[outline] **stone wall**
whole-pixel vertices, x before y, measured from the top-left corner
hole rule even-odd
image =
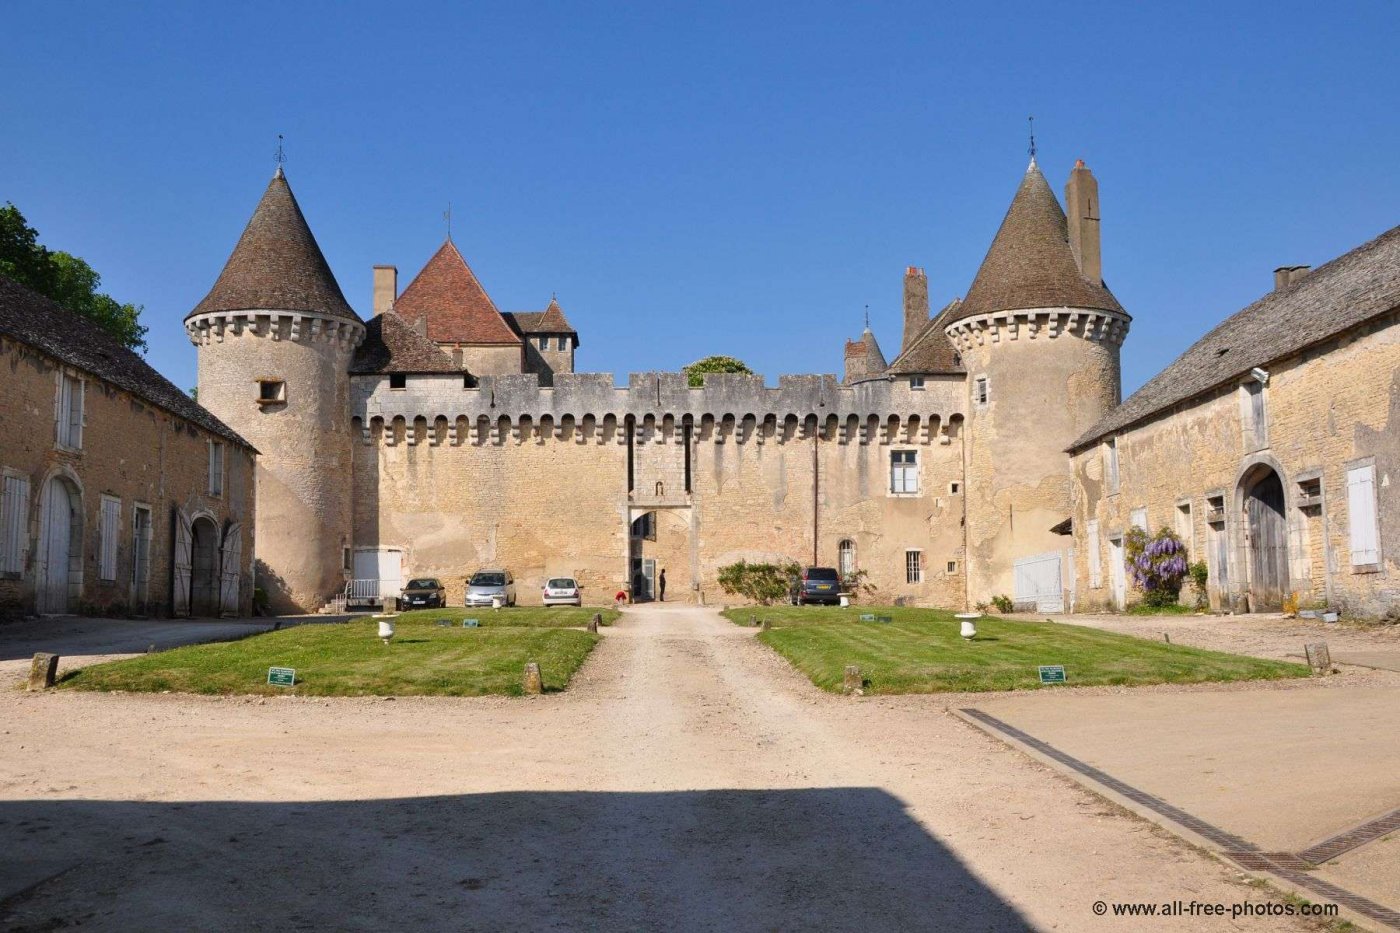
[[[1128,528],[1133,509],[1146,509],[1149,530],[1182,525],[1195,559],[1207,559],[1211,569],[1210,601],[1213,607],[1245,609],[1249,583],[1250,553],[1241,487],[1247,473],[1269,467],[1279,474],[1285,493],[1290,587],[1304,603],[1326,603],[1354,615],[1377,616],[1400,608],[1397,556],[1400,552],[1400,498],[1394,491],[1400,475],[1400,324],[1394,314],[1331,342],[1263,367],[1270,373],[1264,391],[1267,423],[1263,436],[1256,434],[1242,399],[1244,379],[1117,435],[1119,482],[1116,492],[1108,487],[1103,443],[1074,453],[1075,529],[1080,606],[1087,609],[1111,602],[1108,540]],[[1346,470],[1369,459],[1375,466],[1381,560],[1376,568],[1355,572],[1351,565]],[[1318,480],[1321,502],[1308,505],[1301,483]],[[1225,587],[1211,542],[1224,535]],[[1090,547],[1088,521],[1099,523],[1099,548]],[[1098,559],[1100,586],[1089,586],[1091,561]],[[1223,509],[1210,515],[1208,499],[1218,497]],[[1189,520],[1178,518],[1182,506],[1189,508]]]
[[[503,346],[465,346],[460,348],[462,365],[474,376],[520,374],[525,364],[525,353],[522,347],[513,345]],[[452,355],[455,361],[456,357],[455,350]]]
[[[669,599],[724,600],[714,581],[719,567],[742,558],[812,562],[836,565],[838,541],[853,540],[857,562],[884,596],[925,604],[962,605],[962,386],[959,378],[930,379],[924,391],[890,381],[843,388],[831,377],[784,377],[776,388],[765,388],[761,377],[709,376],[705,388],[690,389],[680,374],[634,374],[623,389],[608,375],[561,374],[554,387],[539,387],[532,376],[485,378],[475,390],[450,377],[409,377],[407,388],[390,392],[378,377],[355,377],[353,391],[356,425],[354,519],[356,547],[404,547],[408,575],[439,575],[458,601],[466,574],[493,563],[516,573],[521,601],[537,602],[544,577],[573,572],[593,598],[605,599],[630,582],[632,557],[650,557],[667,570]],[[889,486],[891,450],[916,450],[920,480],[917,493],[893,496]],[[656,541],[631,542],[630,522],[652,510],[657,513]],[[923,552],[920,582],[906,582],[907,549]],[[629,453],[633,488],[628,490]]]
[[[0,366],[6,373],[7,404],[0,408],[0,473],[27,478],[29,487],[24,523],[24,571],[0,576],[0,600],[33,612],[36,586],[48,569],[41,565],[41,508],[45,486],[56,477],[70,485],[82,507],[77,529],[78,565],[70,570],[69,610],[114,608],[155,615],[170,614],[173,562],[173,513],[178,507],[191,516],[208,516],[222,533],[233,522],[241,522],[239,612],[251,612],[254,503],[252,493],[254,462],[253,452],[207,432],[131,394],[78,371],[67,370],[84,379],[84,421],[81,450],[71,451],[57,446],[55,418],[59,363],[27,345],[0,337]],[[150,575],[142,592],[133,584],[133,525],[137,505],[151,509]],[[102,496],[120,499],[115,575],[104,581],[100,569]],[[208,495],[209,440],[224,442],[225,470],[222,496]]]

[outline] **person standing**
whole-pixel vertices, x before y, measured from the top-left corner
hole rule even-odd
[[[666,580],[665,571],[663,568],[660,572],[658,584],[659,600],[660,601],[664,602],[666,587]]]

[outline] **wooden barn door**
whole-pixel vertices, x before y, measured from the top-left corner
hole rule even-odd
[[[1287,527],[1283,488],[1279,475],[1270,469],[1260,477],[1249,490],[1245,498],[1251,576],[1250,587],[1252,611],[1276,611],[1281,609],[1284,597],[1289,591],[1289,575],[1287,545]]]

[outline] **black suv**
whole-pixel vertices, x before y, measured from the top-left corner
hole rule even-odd
[[[822,567],[809,567],[802,570],[800,576],[793,577],[790,587],[789,598],[792,605],[802,605],[812,603],[839,604],[842,585],[836,568]]]

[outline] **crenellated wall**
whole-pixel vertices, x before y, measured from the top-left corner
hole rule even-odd
[[[851,540],[857,563],[885,598],[960,607],[962,592],[962,380],[930,379],[922,391],[894,381],[842,387],[833,376],[782,377],[777,387],[766,387],[761,377],[711,375],[703,388],[689,388],[680,373],[638,373],[618,388],[609,374],[560,374],[552,387],[541,387],[532,376],[484,377],[474,389],[455,376],[410,376],[402,390],[377,377],[354,377],[351,389],[355,438],[355,545],[403,547],[410,575],[440,575],[457,602],[467,574],[484,565],[502,565],[517,575],[521,601],[536,602],[545,577],[573,572],[599,602],[632,580],[633,558],[650,558],[667,571],[668,599],[724,601],[715,581],[719,567],[739,559],[836,564],[839,541]],[[918,491],[894,493],[889,482],[893,451],[916,452]],[[632,521],[656,511],[656,540],[630,538]],[[919,581],[908,581],[908,550],[919,551]]]

